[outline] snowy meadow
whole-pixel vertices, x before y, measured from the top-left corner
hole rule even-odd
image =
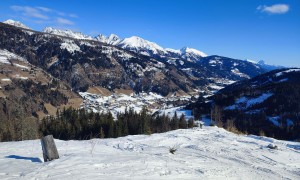
[[[159,134],[127,136],[114,139],[95,139],[83,141],[67,141],[55,140],[60,157],[61,158],[50,162],[43,162],[41,145],[39,140],[34,140],[15,142],[4,142],[0,143],[0,179],[203,179],[300,179],[300,143],[296,142],[282,141],[270,138],[248,135],[238,135],[228,132],[221,128],[205,126],[203,129],[198,128],[190,129],[182,129]],[[267,148],[269,144],[277,145],[278,149],[273,149]],[[171,148],[176,150],[173,154],[169,152]]]

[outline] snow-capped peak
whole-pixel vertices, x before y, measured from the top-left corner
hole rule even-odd
[[[107,38],[109,39],[107,39],[109,44],[113,44],[113,45],[117,44],[122,40],[117,36],[118,35],[112,34]]]
[[[198,50],[192,48],[186,47],[185,47],[180,50],[182,55],[191,55],[204,57],[208,56],[206,54]]]
[[[11,19],[9,19],[3,22],[3,23],[11,25],[22,28],[27,29],[32,29],[28,27],[22,23],[18,21],[15,21]]]
[[[118,45],[121,41],[121,40],[117,35],[113,34],[111,34],[111,35],[107,37],[104,35],[101,34],[96,37],[94,38],[97,40],[101,42],[113,45]]]
[[[107,39],[107,37],[105,35],[101,34],[99,34],[99,35],[95,37],[95,39],[101,42],[106,43]]]
[[[183,47],[185,48],[180,49],[180,53],[181,57],[187,60],[188,61],[194,62],[199,61],[202,57],[206,57],[207,55],[204,53],[198,50],[191,48],[187,47]]]
[[[46,33],[58,35],[72,38],[77,39],[82,39],[93,40],[93,38],[91,36],[85,35],[79,32],[74,32],[70,30],[61,30],[50,27],[47,27],[42,31]]]
[[[166,53],[165,49],[160,46],[157,44],[141,38],[137,36],[133,36],[129,38],[126,38],[120,42],[119,46],[123,48],[126,48],[138,51],[149,51],[149,52],[153,54]]]

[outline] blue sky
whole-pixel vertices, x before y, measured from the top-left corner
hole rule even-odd
[[[192,47],[204,52],[209,55],[221,55],[229,57],[241,59],[264,60],[268,63],[289,66],[300,66],[300,0],[294,0],[176,0],[75,0],[71,1],[67,0],[51,0],[47,1],[35,0],[1,0],[0,5],[0,21],[11,19],[17,20],[36,30],[41,30],[45,27],[49,26],[64,29],[70,29],[94,36],[101,33],[107,35],[113,33],[123,38],[135,35],[157,43],[163,47],[179,49],[185,46]]]

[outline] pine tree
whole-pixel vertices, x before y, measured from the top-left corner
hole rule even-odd
[[[186,122],[185,117],[183,113],[180,117],[179,122],[179,128],[182,129],[186,129],[187,125],[187,120]]]
[[[101,139],[105,138],[105,134],[103,129],[101,125],[99,136]]]

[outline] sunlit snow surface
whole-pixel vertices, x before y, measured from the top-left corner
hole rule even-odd
[[[28,61],[23,58],[5,49],[0,49],[0,63],[6,64],[10,64],[10,61],[8,60],[18,60],[20,61],[28,63],[26,62]]]
[[[292,72],[300,72],[300,69],[289,69],[284,71],[283,71],[275,74],[276,77],[282,76],[284,74]]]
[[[240,97],[240,98],[236,100],[235,104],[227,107],[226,106],[225,110],[229,110],[242,109],[247,109],[252,106],[256,104],[258,104],[262,103],[274,94],[272,93],[265,93],[255,98]]]
[[[60,159],[44,163],[42,159],[42,152],[39,140],[0,143],[0,179],[153,179],[247,179],[300,179],[300,143],[276,140],[271,138],[252,136],[236,135],[215,127],[208,127],[206,126],[202,129],[177,130],[161,134],[129,136],[115,139],[97,139],[86,141],[65,141],[55,140],[60,155]],[[271,143],[278,146],[279,150],[272,150],[266,147]],[[170,147],[178,148],[175,154],[169,154]]]
[[[71,40],[64,40],[66,41],[62,43],[60,47],[61,49],[65,49],[71,53],[74,53],[76,51],[80,51],[80,47],[75,43]]]
[[[11,25],[18,27],[20,27],[26,29],[30,29],[30,28],[18,21],[14,21],[14,20],[9,19],[3,22],[3,23]]]

